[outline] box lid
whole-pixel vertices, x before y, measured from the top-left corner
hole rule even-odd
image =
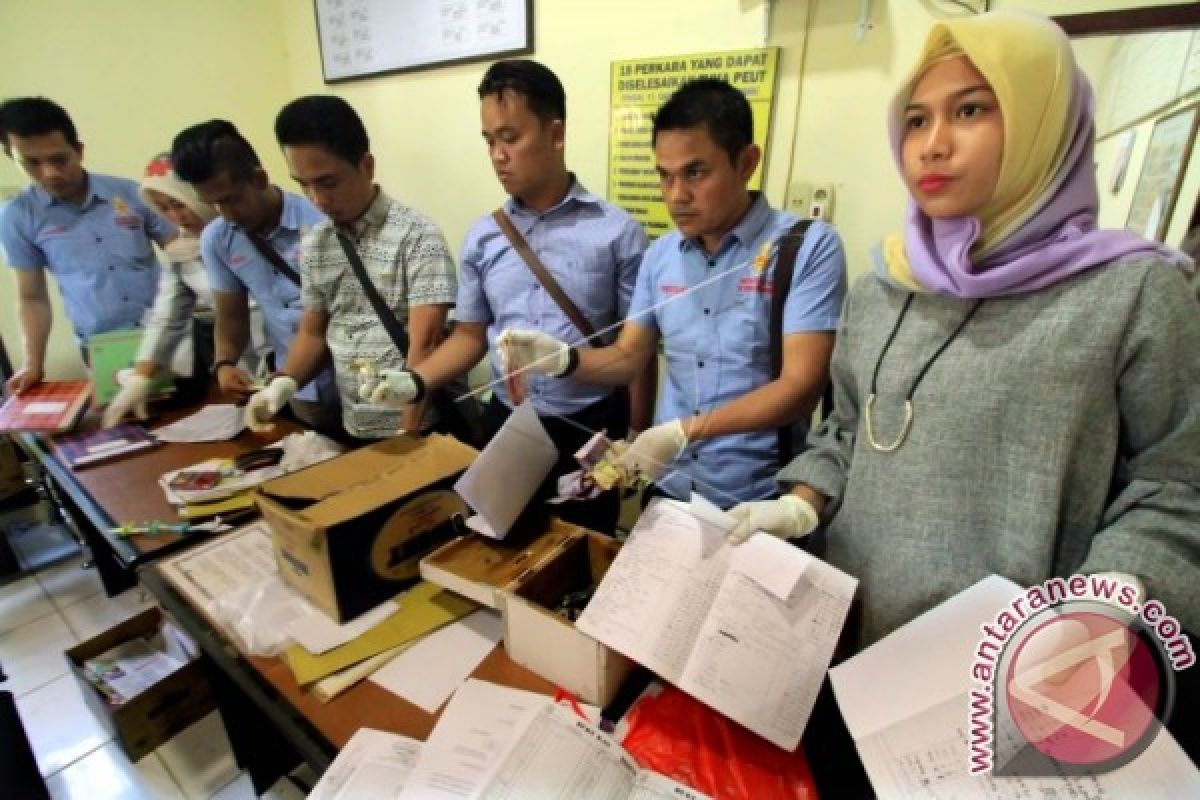
[[[428,485],[457,474],[470,465],[477,455],[477,451],[452,437],[440,434],[431,434],[423,438],[407,435],[387,439],[265,483],[258,488],[262,494],[279,499],[311,501],[311,505],[296,512],[316,527],[327,528],[375,509]]]
[[[550,517],[540,532],[516,531],[507,539],[501,541],[474,534],[461,537],[441,547],[421,561],[421,573],[426,579],[495,608],[494,592],[518,583],[525,574],[536,569],[563,549],[571,540],[587,535],[584,528]]]

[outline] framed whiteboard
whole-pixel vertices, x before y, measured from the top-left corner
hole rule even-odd
[[[471,61],[529,53],[533,51],[532,0],[314,0],[317,29],[324,79],[328,84],[381,74],[410,71]]]

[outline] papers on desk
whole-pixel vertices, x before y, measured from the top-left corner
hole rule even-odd
[[[224,441],[236,437],[245,427],[242,409],[232,404],[212,404],[206,406],[199,411],[155,430],[155,437],[164,442],[187,443]]]
[[[552,469],[558,458],[558,449],[544,429],[532,404],[526,402],[518,406],[472,464],[455,484],[454,489],[481,519],[471,526],[479,533],[498,539],[504,538]]]
[[[880,797],[944,799],[981,798],[1008,800],[1030,797],[1136,797],[1140,800],[1165,800],[1176,797],[1200,797],[1200,774],[1165,728],[1139,757],[1115,771],[1097,776],[1062,776],[1051,778],[976,776],[969,774],[969,691],[974,688],[970,668],[983,624],[1022,592],[1016,584],[993,575],[930,610],[848,661],[830,670],[831,681],[844,718],[875,791]]]
[[[400,611],[400,606],[395,600],[388,600],[371,610],[344,624],[337,624],[324,612],[306,603],[305,613],[288,623],[286,631],[290,638],[310,653],[321,654],[352,641]]]
[[[613,738],[548,697],[471,679],[452,698],[422,750],[403,793],[402,800],[462,800],[467,797],[490,800],[517,800],[521,798],[571,798],[575,800],[630,798],[641,800],[702,800],[705,796],[662,776],[643,771]]]
[[[503,638],[503,625],[499,613],[488,609],[481,609],[428,635],[397,656],[371,676],[371,681],[411,702],[432,715],[463,683]]]
[[[399,797],[417,760],[422,746],[420,742],[403,736],[363,727],[357,731],[342,749],[308,796],[308,800],[393,800]]]
[[[576,624],[579,630],[652,670],[666,680],[783,749],[794,750],[808,722],[858,581],[786,542],[761,532],[735,548],[725,541],[730,522],[707,508],[702,520],[683,504],[658,498],[648,506]]]

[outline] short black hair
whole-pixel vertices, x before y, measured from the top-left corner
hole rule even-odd
[[[191,184],[204,183],[221,174],[227,175],[232,180],[243,182],[253,179],[257,169],[261,168],[261,163],[254,149],[230,121],[219,119],[214,119],[188,127],[175,136],[171,150],[171,158],[175,173],[184,181]]]
[[[310,95],[293,100],[280,111],[275,122],[275,133],[280,146],[297,146],[314,145],[323,147],[334,155],[357,167],[369,150],[369,138],[362,120],[350,104],[340,97],[331,95]]]
[[[543,121],[566,120],[566,103],[565,90],[555,73],[541,63],[525,59],[512,59],[494,62],[486,71],[478,89],[480,100],[491,95],[500,95],[507,89],[525,97],[530,110]]]
[[[30,137],[60,132],[71,146],[77,149],[81,146],[75,126],[67,112],[55,102],[45,97],[20,97],[7,100],[0,105],[0,133],[3,137],[6,153],[8,149],[8,136]]]
[[[653,120],[652,143],[656,142],[659,131],[704,128],[718,146],[725,150],[732,163],[753,140],[753,117],[750,104],[743,93],[723,79],[701,78],[686,83],[674,92],[655,114]]]

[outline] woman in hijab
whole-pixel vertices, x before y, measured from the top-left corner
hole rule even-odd
[[[823,557],[861,580],[862,619],[856,645],[865,646],[993,572],[1026,586],[1075,573],[1120,572],[1195,632],[1200,626],[1200,326],[1200,311],[1184,286],[1183,255],[1124,231],[1098,231],[1093,154],[1093,95],[1061,30],[1046,18],[1018,12],[997,12],[935,24],[916,68],[890,110],[892,149],[911,198],[903,232],[884,239],[876,254],[877,270],[859,281],[848,297],[831,367],[835,396],[833,413],[810,438],[810,448],[781,472],[782,499],[738,506],[734,542],[759,529],[790,538],[806,536],[824,521]]]
[[[200,232],[217,215],[213,208],[200,200],[191,186],[178,179],[173,172],[169,154],[157,155],[147,166],[139,189],[143,201],[178,227],[180,235],[165,248],[170,267],[162,271],[155,301],[146,319],[145,330],[133,372],[121,375],[122,388],[106,409],[103,420],[104,427],[111,427],[132,411],[140,420],[147,417],[146,404],[156,376],[165,369],[185,378],[192,377],[193,393],[201,390],[207,381],[207,364],[211,363],[212,316],[195,326],[195,331],[208,341],[198,341],[192,336],[194,311],[211,311],[214,302],[200,254]]]

